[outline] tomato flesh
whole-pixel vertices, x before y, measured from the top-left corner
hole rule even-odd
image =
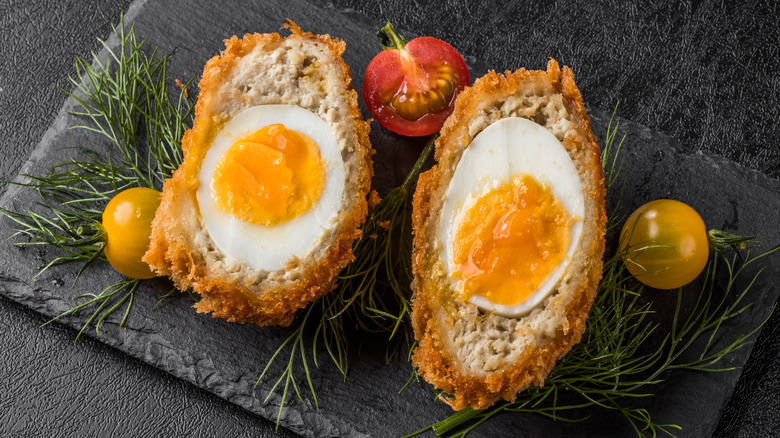
[[[400,56],[403,67],[404,75],[400,84],[394,87],[389,87],[383,95],[384,104],[389,106],[393,111],[403,118],[410,121],[416,121],[429,113],[439,113],[445,110],[451,104],[455,94],[456,86],[455,82],[454,69],[445,63],[438,63],[427,66],[420,66],[408,52],[402,52]]]
[[[446,118],[451,114],[455,96],[470,83],[467,65],[458,52],[448,43],[432,37],[419,37],[406,44],[404,48],[385,50],[376,55],[367,68],[363,84],[363,96],[372,115],[382,126],[396,133],[409,136],[424,136],[439,131]]]
[[[621,232],[620,251],[626,251],[625,264],[630,273],[641,282],[656,289],[673,289],[681,287],[693,281],[703,270],[707,263],[709,252],[709,244],[705,225],[699,214],[691,207],[681,202],[669,199],[652,201],[638,208],[627,220]]]
[[[160,201],[160,192],[152,189],[139,187],[125,190],[114,196],[107,205],[102,216],[102,225],[106,234],[106,244],[104,252],[109,262],[117,271],[131,278],[142,279],[152,278],[156,276],[141,258],[149,248],[151,233],[151,224]]]

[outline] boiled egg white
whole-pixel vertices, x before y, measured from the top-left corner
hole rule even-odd
[[[445,271],[465,299],[484,310],[506,316],[517,317],[528,313],[543,301],[558,285],[576,251],[582,234],[584,211],[584,196],[579,175],[569,155],[559,140],[545,128],[527,119],[513,117],[502,119],[490,125],[476,136],[464,151],[447,189],[437,232],[439,256]],[[548,252],[541,247],[522,253],[504,245],[502,253],[484,254],[494,243],[474,238],[471,227],[491,227],[488,232],[500,238],[508,233],[507,217],[521,217],[536,226],[541,223],[560,236],[559,248],[553,250],[557,255],[548,267],[544,267],[544,261],[535,259],[537,252],[548,256]],[[467,268],[481,275],[499,264],[515,274],[515,266],[543,276],[520,300],[497,299],[496,291],[486,290],[483,284],[465,294]],[[490,220],[487,216],[498,214],[485,202],[494,199],[511,199],[509,213],[487,225]],[[542,198],[535,210],[523,211],[527,200],[518,198],[518,192],[532,190]],[[456,263],[455,257],[467,252],[469,257],[488,257],[482,265]],[[475,243],[463,249],[463,238]],[[493,284],[502,286],[502,278],[494,279]],[[511,226],[516,230],[523,225],[518,222]],[[535,218],[536,213],[549,217]]]
[[[197,198],[205,227],[216,246],[226,255],[254,269],[272,271],[283,269],[290,260],[296,257],[302,259],[308,255],[328,231],[337,225],[340,206],[345,186],[345,167],[335,135],[326,122],[317,115],[303,108],[294,105],[274,104],[256,106],[245,109],[225,124],[215,138],[202,163],[198,178]],[[309,137],[317,145],[325,171],[325,179],[318,197],[313,195],[313,203],[294,217],[269,223],[254,223],[240,218],[228,211],[217,201],[219,196],[232,197],[233,193],[219,193],[215,184],[215,174],[224,156],[239,140],[273,124],[282,124],[286,129],[296,131]]]

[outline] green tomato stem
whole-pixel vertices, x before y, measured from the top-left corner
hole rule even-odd
[[[407,42],[405,38],[397,34],[394,30],[389,20],[386,25],[378,31],[377,35],[380,39],[380,43],[384,50],[403,50]]]
[[[69,246],[74,247],[80,247],[87,246],[107,241],[107,235],[102,225],[96,221],[86,226],[80,226],[75,230],[79,237],[66,244]]]
[[[712,229],[708,231],[708,238],[710,246],[713,250],[720,252],[724,250],[732,250],[737,251],[745,249],[750,243],[756,243],[756,236],[739,236],[724,231]]]

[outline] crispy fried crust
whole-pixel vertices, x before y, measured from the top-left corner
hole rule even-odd
[[[363,120],[358,109],[357,94],[352,88],[350,70],[341,57],[345,49],[345,43],[326,35],[315,35],[309,32],[304,33],[294,22],[284,25],[293,33],[287,38],[305,40],[327,47],[336,62],[343,78],[341,93],[346,93],[349,114],[354,121],[354,143],[351,147],[353,171],[347,184],[352,198],[349,208],[340,214],[340,223],[333,239],[324,243],[329,245],[319,259],[289,261],[288,267],[301,273],[296,278],[273,282],[266,279],[256,283],[207,265],[197,247],[203,243],[196,242],[195,230],[201,229],[196,198],[197,178],[201,163],[225,116],[214,111],[219,88],[238,60],[258,46],[271,46],[284,40],[278,33],[266,34],[247,34],[241,40],[235,36],[225,41],[227,49],[207,62],[199,85],[201,90],[196,106],[193,127],[185,133],[182,142],[184,157],[183,164],[164,185],[161,204],[153,222],[150,249],[143,258],[158,274],[171,276],[177,288],[184,290],[191,288],[203,297],[194,307],[201,313],[211,312],[213,316],[233,321],[250,322],[262,325],[289,325],[296,311],[332,289],[334,276],[353,258],[351,249],[353,241],[360,236],[360,227],[367,213],[366,196],[369,190],[372,173],[369,124]]]
[[[541,386],[557,360],[565,354],[581,339],[588,313],[593,302],[601,275],[606,217],[604,210],[604,186],[598,146],[589,126],[590,120],[585,110],[581,95],[574,82],[572,71],[567,66],[561,71],[554,60],[550,60],[547,72],[520,70],[501,75],[491,71],[457,96],[453,115],[447,120],[436,143],[436,157],[438,164],[420,176],[413,202],[414,255],[413,260],[415,298],[413,304],[412,320],[418,346],[413,355],[413,361],[421,375],[429,382],[452,396],[441,397],[457,411],[468,406],[478,409],[487,408],[500,398],[512,401],[518,392],[533,384]],[[595,234],[586,255],[586,269],[579,279],[571,299],[565,306],[565,320],[550,340],[528,345],[518,361],[481,375],[471,372],[452,351],[446,332],[453,323],[441,322],[442,309],[448,305],[443,297],[442,287],[448,287],[435,280],[434,268],[439,256],[433,245],[441,202],[440,198],[466,146],[476,133],[469,133],[468,124],[486,101],[501,101],[530,86],[561,94],[567,109],[582,136],[575,144],[566,140],[563,144],[576,161],[585,159],[590,181],[582,181],[585,194],[596,206],[593,217]]]

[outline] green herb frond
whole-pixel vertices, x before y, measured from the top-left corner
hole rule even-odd
[[[81,108],[70,113],[83,118],[90,123],[72,127],[94,132],[109,140],[113,148],[106,160],[98,153],[93,153],[89,165],[101,170],[102,184],[110,186],[118,191],[117,183],[121,181],[126,186],[139,186],[159,189],[163,183],[181,163],[182,153],[180,142],[183,134],[191,124],[194,106],[187,96],[187,87],[192,79],[178,91],[172,91],[173,86],[167,72],[168,56],[158,57],[156,48],[148,54],[143,46],[145,41],[137,39],[133,26],[127,32],[122,24],[113,30],[120,42],[117,51],[101,40],[108,56],[105,61],[93,53],[91,60],[77,57],[76,65],[77,75],[69,79],[74,91],[62,90],[76,101]]]
[[[625,134],[621,137],[619,142],[616,142],[616,138],[619,128],[619,122],[616,118],[617,109],[619,105],[616,105],[611,115],[607,130],[604,146],[601,153],[601,161],[604,174],[605,193],[611,193],[615,184],[620,180],[620,176],[626,157],[620,154],[625,138]],[[607,230],[611,229],[623,222],[624,216],[615,214],[611,214],[608,218],[607,225]],[[617,204],[613,207],[613,212],[619,211],[625,188],[625,178],[620,181],[620,189]]]
[[[95,260],[105,260],[102,253],[105,243],[104,233],[100,224],[103,208],[116,193],[131,187],[147,187],[159,189],[181,162],[182,154],[180,143],[183,133],[192,122],[193,105],[187,96],[186,86],[176,91],[167,71],[168,56],[157,56],[156,49],[148,53],[136,36],[133,27],[126,31],[121,18],[120,25],[112,29],[119,42],[117,49],[100,40],[107,56],[105,60],[93,53],[90,59],[76,58],[76,76],[68,78],[73,92],[62,90],[77,103],[78,108],[70,112],[85,122],[73,127],[99,134],[96,139],[108,140],[109,150],[103,153],[90,145],[61,149],[73,153],[73,158],[64,163],[52,166],[45,176],[25,175],[26,181],[13,183],[36,191],[40,200],[31,210],[19,211],[14,207],[0,212],[18,225],[12,237],[18,246],[48,246],[64,253],[41,266],[38,275],[53,266],[77,261],[83,264],[76,278]],[[128,280],[113,284],[97,295],[85,294],[76,298],[90,298],[54,319],[93,307],[97,309],[83,326],[78,336],[94,322],[97,335],[101,323],[124,304],[126,309],[120,325],[127,320],[139,280]]]
[[[740,236],[729,233],[725,231],[712,229],[708,231],[708,238],[711,249],[720,252],[725,250],[740,251],[745,249],[749,246],[757,244],[756,236]]]
[[[346,318],[355,322],[362,331],[373,333],[388,333],[391,339],[410,315],[411,247],[407,237],[410,233],[409,220],[409,193],[431,151],[438,135],[432,135],[403,184],[394,189],[375,206],[371,207],[366,221],[362,227],[362,236],[353,246],[355,261],[349,264],[337,277],[337,287],[333,294],[334,300],[325,313],[326,319]]]
[[[17,229],[7,240],[25,239],[14,244],[21,247],[32,246],[48,246],[56,248],[65,254],[57,257],[41,265],[38,269],[37,277],[54,265],[72,262],[82,262],[83,266],[79,274],[96,259],[100,258],[104,245],[101,227],[87,216],[75,211],[62,211],[55,208],[44,199],[38,204],[39,208],[50,211],[51,215],[43,215],[31,210],[20,212],[13,210],[0,209],[0,213],[16,223]]]
[[[316,306],[311,305],[296,319],[297,325],[291,334],[282,342],[268,361],[254,386],[255,390],[267,374],[278,357],[286,351],[288,355],[284,369],[268,392],[263,403],[267,403],[273,395],[277,393],[277,389],[283,383],[276,424],[276,431],[278,429],[284,407],[291,388],[294,390],[301,403],[306,403],[296,382],[296,359],[298,359],[303,368],[308,388],[314,400],[315,407],[318,408],[316,393],[311,377],[308,360],[306,335],[307,322]],[[316,350],[312,354],[316,364]]]
[[[124,306],[124,313],[118,325],[120,328],[124,325],[132,308],[134,297],[141,280],[133,279],[119,282],[107,287],[99,294],[86,293],[78,296],[75,298],[89,298],[87,301],[75,306],[43,324],[45,326],[61,318],[78,312],[89,307],[95,307],[89,319],[83,324],[74,341],[77,342],[80,337],[87,328],[94,322],[96,333],[99,337],[101,324],[112,314]]]

